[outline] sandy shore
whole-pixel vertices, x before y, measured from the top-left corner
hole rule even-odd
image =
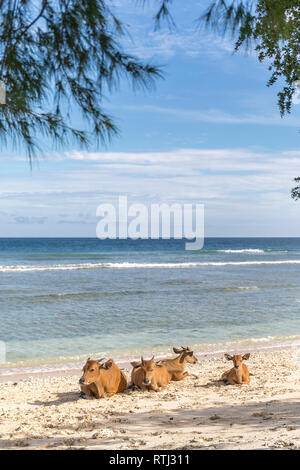
[[[254,352],[247,363],[252,374],[250,385],[227,386],[217,381],[222,372],[228,369],[229,363],[221,357],[202,360],[187,369],[198,377],[191,376],[181,382],[171,382],[164,392],[142,392],[128,390],[123,394],[99,400],[85,400],[79,398],[78,376],[35,377],[0,384],[0,449],[191,449],[300,449],[300,351],[295,349],[285,349],[280,351]],[[125,371],[129,377],[129,368]]]

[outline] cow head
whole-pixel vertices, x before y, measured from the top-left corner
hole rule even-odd
[[[143,384],[146,385],[150,385],[154,375],[155,369],[157,367],[162,367],[162,365],[154,362],[154,356],[149,360],[144,360],[142,356],[141,358],[140,367],[143,374]]]
[[[100,369],[106,364],[102,364],[103,359],[105,358],[102,358],[98,360],[90,360],[90,358],[89,358],[83,368],[83,374],[81,378],[79,379],[79,383],[82,385],[88,385],[95,382],[99,376],[100,372]]]
[[[241,367],[244,360],[248,360],[250,356],[250,353],[248,353],[242,356],[240,355],[234,355],[232,356],[228,354],[224,354],[225,358],[230,361],[233,361],[234,366],[237,370],[238,369]]]
[[[180,362],[186,361],[187,362],[193,364],[195,364],[198,360],[194,354],[193,351],[190,350],[188,346],[185,348],[186,347],[181,347],[181,349],[180,349],[173,347],[173,350],[175,353],[180,355]]]

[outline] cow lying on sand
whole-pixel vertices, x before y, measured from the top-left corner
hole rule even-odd
[[[165,389],[168,384],[170,379],[168,371],[165,365],[158,363],[154,363],[154,355],[151,360],[144,360],[142,356],[140,362],[130,362],[133,367],[131,378],[132,384],[138,387],[143,391],[148,390],[148,391],[152,390],[157,392]]]
[[[227,360],[233,361],[234,367],[231,369],[223,373],[221,377],[221,380],[232,385],[239,384],[250,384],[250,376],[248,368],[243,362],[244,360],[248,360],[250,356],[250,353],[243,355],[236,355],[232,356],[228,354],[224,355]]]
[[[83,374],[79,381],[81,392],[88,397],[101,398],[105,396],[109,397],[117,393],[123,392],[127,387],[127,379],[124,373],[119,368],[112,359],[110,359],[102,364],[103,358],[97,361],[88,359],[83,369]]]
[[[179,381],[185,378],[190,374],[184,370],[187,363],[195,364],[197,362],[197,358],[194,355],[193,351],[190,350],[188,346],[186,348],[182,347],[180,349],[173,347],[174,353],[179,355],[175,358],[171,359],[164,359],[158,362],[160,364],[164,364],[166,367],[170,376],[170,381]]]

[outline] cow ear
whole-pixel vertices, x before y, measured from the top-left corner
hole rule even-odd
[[[112,367],[112,361],[110,360],[105,363],[105,368],[108,369]]]
[[[181,351],[178,349],[174,347],[173,346],[173,350],[175,354],[180,354]]]
[[[248,353],[243,356],[243,360],[248,360],[250,356],[250,353]]]
[[[132,361],[134,362],[131,362],[131,364],[133,367],[134,368],[140,367],[141,366],[141,362],[136,361]]]
[[[233,359],[234,358],[230,355],[226,353],[225,352],[224,356],[227,360],[232,361]]]
[[[189,351],[188,354],[189,356],[193,356],[193,351]]]
[[[185,361],[186,354],[182,354],[180,357],[179,362],[182,363]]]

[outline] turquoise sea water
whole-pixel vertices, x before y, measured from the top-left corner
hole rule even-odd
[[[15,365],[76,359],[92,355],[123,357],[135,357],[141,353],[165,351],[173,345],[187,345],[203,349],[222,348],[222,344],[234,344],[238,342],[271,342],[300,337],[300,239],[276,238],[210,239],[205,240],[204,248],[198,252],[184,251],[184,240],[113,240],[101,241],[97,239],[0,239],[0,340],[5,342],[8,364]]]

